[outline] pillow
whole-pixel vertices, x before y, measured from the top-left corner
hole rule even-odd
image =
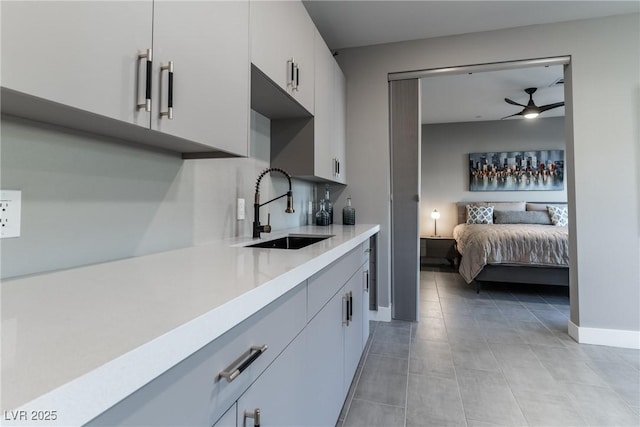
[[[547,212],[539,211],[496,211],[494,214],[494,224],[531,224],[552,225],[549,214]]]
[[[494,212],[501,211],[526,211],[526,204],[523,200],[522,202],[478,202],[470,203],[471,206],[477,206],[490,207],[490,206],[494,208]]]
[[[467,224],[493,224],[493,212],[494,210],[493,206],[476,206],[466,205],[467,215]]]
[[[560,226],[568,226],[568,212],[567,207],[549,206],[547,207],[550,219],[553,225]]]
[[[547,206],[554,206],[562,208],[567,206],[566,204],[558,203],[559,204],[538,203],[526,203],[526,211],[541,211],[548,212]]]

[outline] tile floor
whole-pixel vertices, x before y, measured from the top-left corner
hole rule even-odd
[[[640,351],[608,347],[576,344],[566,333],[569,313],[569,302],[566,288],[487,285],[478,296],[473,286],[467,285],[455,271],[446,267],[436,267],[421,271],[421,318],[419,322],[372,322],[371,335],[338,423],[337,427],[358,426],[408,427],[413,426],[640,426]]]

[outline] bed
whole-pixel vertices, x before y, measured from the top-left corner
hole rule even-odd
[[[469,284],[475,281],[478,292],[482,282],[490,281],[495,282],[530,283],[550,285],[569,285],[569,248],[566,205],[517,202],[506,202],[496,203],[484,202],[464,205],[466,220],[454,228],[453,235],[460,258],[459,263],[459,272]]]

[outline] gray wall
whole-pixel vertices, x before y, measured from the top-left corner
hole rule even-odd
[[[421,208],[420,229],[422,235],[432,235],[434,230],[434,222],[430,215],[435,208],[442,214],[437,223],[438,234],[451,237],[453,228],[458,222],[457,202],[477,201],[516,201],[567,202],[566,181],[564,191],[503,191],[473,192],[469,191],[468,153],[504,151],[565,149],[564,117],[552,117],[535,120],[517,120],[453,123],[422,125],[422,143]]]
[[[571,64],[566,70],[566,118],[568,123],[567,164],[574,172],[567,191],[570,210],[572,305],[579,304],[579,313],[572,306],[572,320],[577,326],[636,331],[640,330],[640,209],[639,182],[640,158],[638,143],[640,52],[640,20],[638,14],[526,27],[342,50],[337,57],[347,78],[347,158],[349,170],[349,191],[359,203],[359,218],[364,222],[381,223],[379,282],[381,306],[388,305],[390,292],[389,257],[389,106],[387,76],[389,72],[440,68],[453,66],[571,55]],[[603,206],[616,212],[602,219]],[[603,170],[597,168],[604,160],[612,165]]]
[[[1,273],[3,278],[79,266],[184,247],[233,236],[250,236],[254,186],[258,174],[269,165],[270,121],[259,114],[251,113],[251,157],[244,159],[183,160],[175,155],[138,148],[102,137],[15,118],[4,116],[1,123],[2,149],[0,184],[2,188],[22,190],[21,238],[0,239]],[[264,216],[270,211],[274,230],[304,224],[307,203],[312,193],[312,184],[296,180],[294,187],[295,215],[284,214],[285,203],[284,199],[263,208]],[[264,199],[286,191],[288,185],[285,178],[265,176],[260,187]],[[236,197],[245,197],[247,210],[245,221],[236,221]]]

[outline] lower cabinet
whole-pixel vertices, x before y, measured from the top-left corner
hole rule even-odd
[[[229,408],[226,412],[212,427],[236,427],[237,417],[237,405],[238,404],[234,403],[231,408]]]
[[[307,373],[314,367],[307,364],[306,349],[308,335],[305,329],[280,355],[274,362],[241,397],[237,403],[237,427],[243,427],[258,426],[271,427],[317,425],[315,419],[316,413],[311,406],[314,401],[313,391],[314,385],[307,380]],[[334,420],[330,425],[336,424]]]
[[[149,425],[221,427],[280,426],[332,426],[336,423],[356,370],[368,335],[368,304],[367,281],[368,256],[365,245],[360,245],[338,260],[205,347],[92,420],[86,425],[133,426]],[[228,380],[224,376],[227,371],[233,373]]]

